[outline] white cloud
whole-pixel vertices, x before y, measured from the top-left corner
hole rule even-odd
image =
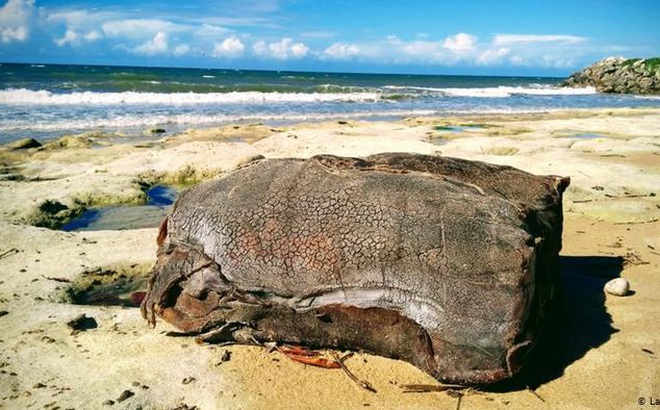
[[[506,45],[519,44],[548,43],[552,42],[554,43],[577,44],[586,41],[587,38],[569,35],[546,35],[514,34],[497,34],[492,43],[497,46]]]
[[[443,41],[434,41],[423,39],[407,41],[392,35],[388,36],[381,40],[367,43],[351,44],[338,42],[333,44],[324,50],[320,58],[324,60],[344,60],[352,58],[357,58],[387,64],[452,64],[461,60],[464,52],[473,48],[476,37],[458,34]],[[456,50],[464,50],[460,53],[454,52],[446,47],[447,43]]]
[[[309,52],[309,48],[307,46],[302,43],[297,43],[292,45],[291,44],[290,50],[294,58],[301,58],[305,57],[308,53]]]
[[[76,41],[78,37],[77,33],[74,31],[69,29],[65,31],[65,35],[61,38],[53,40],[60,47],[61,47],[67,44],[74,44]]]
[[[22,42],[28,39],[29,35],[29,25],[34,9],[34,0],[8,0],[6,4],[0,8],[0,37],[3,43],[8,43],[16,41]]]
[[[103,34],[96,29],[102,24],[103,19],[113,18],[116,15],[109,13],[102,13],[100,12],[94,13],[84,10],[60,10],[49,13],[45,18],[46,23],[64,23],[66,27],[66,31],[62,37],[54,39],[54,43],[60,47],[67,45],[74,46],[79,46],[87,42],[92,42],[103,38]]]
[[[188,54],[190,51],[190,46],[186,44],[180,44],[175,47],[172,53],[175,56],[182,56]]]
[[[563,69],[575,67],[581,57],[592,52],[587,49],[588,38],[569,35],[508,34],[496,34],[493,39],[488,49],[480,57],[477,63],[487,65],[503,64],[527,67],[539,67]],[[509,50],[505,53],[497,51],[500,50]]]
[[[349,44],[340,42],[332,44],[319,54],[320,60],[341,60],[356,59],[384,64],[400,64],[447,65],[463,64],[483,66],[501,66],[506,65],[555,68],[569,68],[574,66],[585,52],[585,38],[567,35],[516,35],[498,34],[489,41],[478,41],[477,37],[468,33],[458,33],[439,40],[433,40],[426,36],[409,41],[391,35],[376,41]]]
[[[477,37],[466,33],[459,33],[454,36],[447,37],[443,43],[443,47],[454,52],[459,53],[465,52],[473,50],[475,46],[477,41]]]
[[[511,50],[507,48],[491,48],[493,49],[488,49],[481,53],[476,60],[476,63],[482,65],[488,65],[499,64],[503,62],[505,57],[510,54]]]
[[[162,54],[168,52],[168,38],[165,32],[159,31],[154,37],[154,38],[139,46],[134,49],[133,51],[138,54],[151,55]]]
[[[386,37],[386,41],[391,44],[397,45],[402,43],[402,40],[400,39],[395,35],[389,35]]]
[[[24,41],[28,38],[29,34],[28,28],[26,26],[16,27],[18,28],[5,27],[1,28],[1,35],[3,43],[9,43],[15,41]]]
[[[333,44],[325,49],[322,54],[320,58],[323,60],[345,60],[350,59],[359,55],[361,51],[358,45],[342,43],[338,42]]]
[[[217,37],[225,35],[232,31],[228,29],[217,25],[207,24],[203,24],[201,27],[197,29],[196,34],[202,37]]]
[[[182,27],[170,22],[158,19],[124,19],[122,20],[116,20],[108,21],[102,24],[102,29],[106,36],[111,37],[124,37],[142,39],[160,33],[184,30]]]
[[[421,41],[419,40],[417,41],[406,42],[399,45],[400,51],[405,54],[412,57],[425,58],[432,58],[441,54],[442,52],[439,42],[425,41]]]
[[[113,18],[117,18],[118,15],[98,12],[94,13],[86,10],[57,10],[48,13],[45,21],[52,22],[63,22],[69,27],[77,28],[94,26]]]
[[[261,57],[272,58],[280,60],[295,59],[300,59],[305,57],[310,51],[306,45],[302,43],[293,43],[293,40],[289,38],[285,38],[280,41],[268,44],[264,41],[258,41],[253,46],[253,52],[256,56]]]
[[[509,60],[509,61],[512,65],[519,66],[530,66],[531,62],[519,55],[513,55]]]
[[[67,45],[76,46],[82,44],[83,40],[89,42],[95,41],[103,37],[98,31],[93,31],[86,33],[79,33],[71,29],[67,29],[63,37],[54,39],[54,43],[60,47]]]
[[[220,43],[216,44],[214,48],[214,55],[219,56],[217,57],[235,58],[239,57],[243,54],[245,47],[239,38],[235,36],[232,36],[227,38]]]
[[[83,35],[84,39],[91,42],[99,39],[102,38],[102,34],[97,31],[92,31]]]

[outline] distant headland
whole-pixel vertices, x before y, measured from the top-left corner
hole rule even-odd
[[[594,86],[599,92],[626,94],[660,94],[660,57],[644,59],[640,58],[627,59],[620,57],[608,57],[572,74],[562,85],[570,87],[577,87]]]

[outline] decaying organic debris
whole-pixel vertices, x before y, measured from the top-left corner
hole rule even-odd
[[[552,309],[558,290],[558,253],[561,247],[562,217],[561,199],[570,179],[550,176],[535,176],[513,168],[463,160],[411,154],[380,154],[361,159],[323,155],[307,159],[266,159],[237,170],[216,181],[201,184],[182,194],[160,229],[158,257],[142,307],[143,315],[153,324],[156,314],[181,329],[209,341],[296,343],[314,348],[359,349],[409,362],[444,382],[480,384],[506,379],[518,371]]]

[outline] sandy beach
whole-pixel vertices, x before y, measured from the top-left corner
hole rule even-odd
[[[280,126],[242,124],[132,140],[89,134],[70,136],[30,149],[0,149],[0,408],[15,409],[192,409],[329,409],[364,408],[388,409],[483,408],[645,408],[660,403],[660,164],[660,108],[562,111],[530,114],[408,118],[404,120],[375,122],[348,120]],[[455,157],[513,166],[532,173],[570,176],[572,183],[564,198],[564,245],[561,255],[568,313],[564,332],[551,357],[539,363],[527,385],[494,390],[465,390],[459,395],[446,392],[406,393],[402,386],[410,384],[438,384],[434,379],[407,363],[359,353],[344,362],[348,368],[375,388],[376,393],[361,389],[340,370],[313,368],[261,347],[197,345],[192,337],[176,337],[174,328],[161,321],[151,330],[130,301],[130,294],[144,288],[144,279],[155,261],[157,228],[71,232],[35,226],[56,226],[85,207],[115,204],[143,204],[147,187],[159,184],[186,186],[218,176],[256,158],[307,157],[322,153],[346,156],[363,156],[381,152],[408,152]],[[630,280],[632,293],[624,297],[605,295],[602,288],[609,279],[620,276]],[[86,329],[74,330],[68,323],[83,313],[88,317]]]

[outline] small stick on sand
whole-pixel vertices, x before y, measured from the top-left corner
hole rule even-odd
[[[415,384],[411,384],[407,385],[400,386],[404,389],[403,393],[416,393],[439,392],[443,392],[452,389],[456,390],[465,388],[465,386],[457,385],[437,385]]]
[[[539,399],[540,401],[545,403],[545,401],[537,392],[533,390],[528,386],[526,386],[527,390]]]
[[[457,403],[456,410],[459,410],[460,408],[463,395],[464,394],[459,394],[457,398]]]
[[[19,251],[19,250],[15,248],[12,248],[6,251],[1,253],[0,255],[0,259],[4,258],[5,257],[11,255],[9,254],[18,253]]]
[[[352,380],[359,386],[364,389],[373,393],[377,393],[377,391],[371,386],[369,382],[360,379],[356,376],[347,368],[343,362],[337,355],[335,352],[329,352],[335,361],[339,363],[342,369],[348,377]]]
[[[625,222],[615,222],[614,225],[632,225],[645,224],[657,222],[659,219],[657,218],[656,218],[646,221]]]
[[[57,277],[49,277],[42,275],[43,278],[48,280],[57,281],[55,282],[70,283],[71,281],[71,280],[67,278]]]

